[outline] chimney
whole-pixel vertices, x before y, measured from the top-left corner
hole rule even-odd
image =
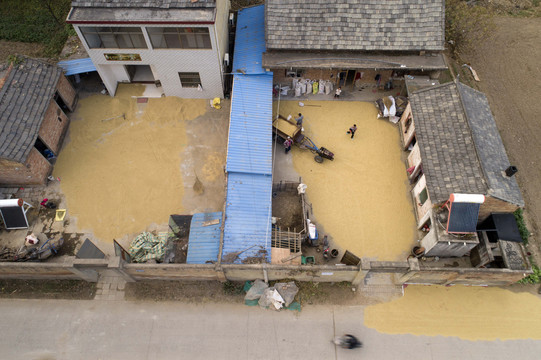
[[[505,173],[507,177],[511,177],[515,175],[518,171],[517,167],[513,166],[509,166],[505,171]]]

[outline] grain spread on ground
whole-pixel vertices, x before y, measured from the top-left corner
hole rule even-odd
[[[73,114],[67,144],[60,154],[54,170],[54,177],[61,177],[61,189],[66,194],[68,211],[71,217],[76,217],[78,228],[92,230],[97,238],[109,242],[124,235],[143,231],[150,223],[167,223],[169,215],[173,213],[182,213],[182,202],[184,190],[181,168],[181,155],[186,143],[185,125],[187,121],[206,113],[206,101],[172,97],[149,99],[147,104],[138,104],[135,98],[143,93],[143,86],[120,85],[115,97],[96,95],[80,100],[77,111]]]
[[[373,103],[338,101],[307,101],[302,111],[304,118],[304,133],[312,139],[318,147],[326,147],[335,154],[335,161],[326,160],[321,164],[314,162],[314,155],[310,151],[293,148],[292,155],[295,169],[307,185],[307,195],[313,206],[314,217],[321,235],[329,235],[333,243],[343,250],[348,250],[360,257],[369,257],[381,260],[394,260],[403,259],[415,244],[415,222],[404,161],[401,158],[400,140],[397,126],[383,119],[377,119],[377,111]],[[299,112],[298,101],[282,101],[279,105],[279,113],[285,117]],[[358,129],[353,140],[346,132],[355,123]],[[275,115],[279,102],[274,102]]]
[[[395,334],[407,334],[434,336],[455,336],[468,340],[486,340],[541,339],[541,301],[538,296],[528,293],[516,293],[499,288],[455,286],[450,287],[436,286],[408,286],[405,290],[405,296],[392,302],[370,306],[365,309],[364,318],[365,325],[384,333]]]

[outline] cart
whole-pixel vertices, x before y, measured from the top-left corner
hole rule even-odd
[[[313,141],[302,133],[302,126],[298,126],[293,121],[289,120],[281,115],[277,115],[279,116],[273,120],[273,128],[277,136],[284,141],[289,137],[294,141],[292,142],[302,149],[308,149],[315,154],[314,160],[319,163],[322,163],[324,159],[334,160],[334,154],[324,147],[318,148]]]

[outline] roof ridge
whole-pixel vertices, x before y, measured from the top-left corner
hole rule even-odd
[[[447,86],[454,85],[454,83],[452,82],[447,82],[449,83],[445,83],[432,86],[424,88],[422,88],[411,93],[413,94],[410,95],[420,94],[418,93],[427,92],[433,90],[439,89]]]
[[[473,142],[473,147],[483,175],[483,180],[485,184],[488,193],[490,189],[488,178],[488,175],[478,150],[478,145],[475,139],[473,132],[471,123],[472,121],[465,106],[465,103],[461,92],[459,86],[461,83],[457,77],[453,83],[455,86],[459,99],[460,105],[464,113],[466,118],[466,122],[468,126],[468,130]]]

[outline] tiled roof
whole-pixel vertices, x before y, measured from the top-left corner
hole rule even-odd
[[[216,5],[215,0],[199,0],[195,1],[189,0],[74,0],[72,3],[72,7],[84,7],[99,8],[103,7],[112,8],[159,8],[163,9],[174,8],[190,8],[215,7]]]
[[[463,84],[459,83],[457,85],[472,133],[477,153],[487,181],[489,189],[489,194],[500,199],[513,203],[520,206],[524,206],[524,202],[518,185],[514,177],[508,177],[504,175],[504,170],[508,168],[510,164],[507,154],[494,119],[492,115],[488,101],[484,94]]]
[[[448,199],[451,193],[487,194],[487,187],[480,162],[477,156],[476,150],[466,115],[463,108],[456,84],[451,83],[423,89],[413,93],[410,97],[412,112],[415,125],[417,142],[421,152],[423,170],[426,179],[428,191],[432,200],[436,203],[442,202]]]
[[[385,51],[402,50],[444,50],[444,0],[266,0],[266,40],[268,49],[316,50],[375,50]]]
[[[17,162],[24,163],[30,151],[34,144],[45,113],[54,94],[62,69],[57,66],[48,64],[34,59],[24,58],[22,63],[15,65],[9,74],[4,85],[0,90],[0,157]]]

